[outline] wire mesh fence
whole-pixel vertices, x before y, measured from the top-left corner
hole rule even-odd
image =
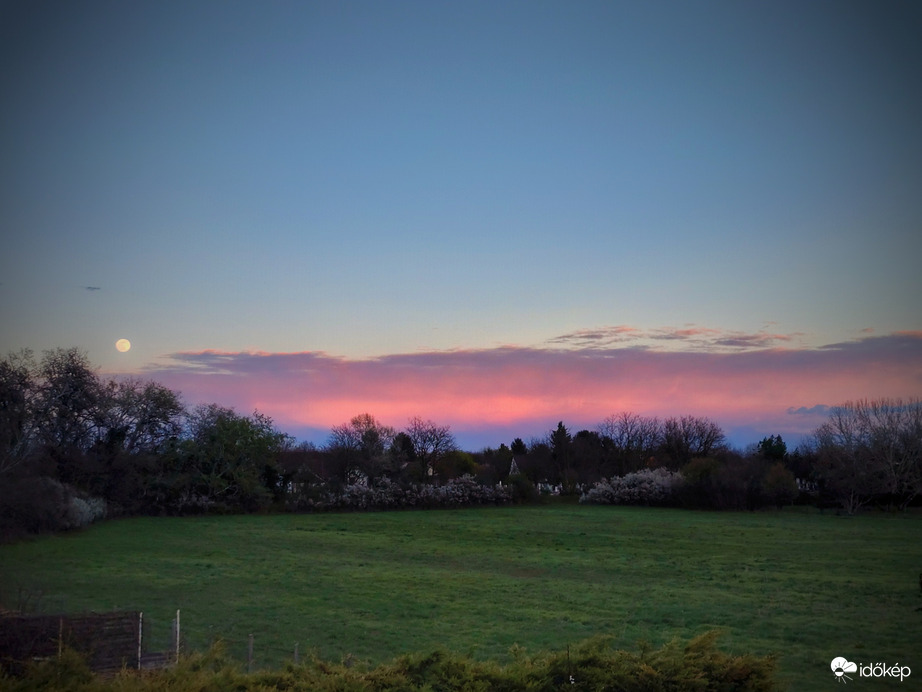
[[[77,615],[27,615],[7,614],[0,618],[0,661],[6,669],[15,670],[32,661],[38,661],[60,656],[65,648],[75,650],[84,656],[92,669],[98,672],[111,672],[126,668],[137,668],[141,666],[143,635],[143,615],[139,612],[119,612],[115,613],[92,613]]]
[[[22,670],[28,663],[59,657],[65,649],[72,649],[85,657],[91,669],[97,672],[109,673],[128,668],[155,668],[174,664],[184,653],[192,653],[186,646],[186,633],[181,613],[178,609],[172,619],[150,617],[139,611],[66,615],[31,615],[7,613],[0,616],[0,667],[11,672]],[[221,642],[226,656],[236,661],[247,671],[278,668],[288,663],[302,663],[310,657],[311,650],[295,637],[286,643],[277,637],[248,631],[244,628],[232,628],[228,635],[206,632],[192,623],[191,638],[198,642]]]

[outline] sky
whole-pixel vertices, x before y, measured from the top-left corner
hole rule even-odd
[[[773,433],[796,440],[824,421],[829,407],[858,398],[922,397],[922,5],[914,1],[702,2],[233,2],[27,2],[0,2],[0,354],[78,346],[105,376],[153,379],[179,391],[188,405],[215,401],[247,414],[257,409],[298,438],[323,443],[330,428],[366,411],[399,430],[412,415],[449,425],[462,446],[471,450],[543,436],[561,420],[575,432],[623,411],[658,417],[697,415],[717,421],[740,448]],[[132,341],[127,353],[114,348],[120,337]]]

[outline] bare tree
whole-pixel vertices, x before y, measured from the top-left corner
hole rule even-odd
[[[347,423],[332,428],[329,442],[330,446],[341,447],[357,451],[367,458],[373,458],[383,455],[392,442],[395,435],[394,429],[377,421],[373,415],[367,413],[363,413],[354,417]]]
[[[922,445],[922,401],[913,398],[906,402],[901,399],[882,399],[870,401],[858,401],[855,406],[863,427],[867,429],[872,455],[881,466],[885,492],[904,509],[922,490],[922,457],[920,453]]]
[[[679,418],[668,418],[663,424],[662,432],[664,448],[677,464],[681,465],[687,463],[693,458],[710,456],[725,444],[725,436],[720,426],[705,417],[683,416]]]
[[[412,442],[415,458],[423,465],[424,472],[428,475],[440,459],[449,452],[457,450],[457,445],[448,425],[438,425],[430,420],[424,420],[418,416],[410,419],[405,433]]]
[[[899,398],[848,402],[832,409],[829,420],[814,432],[819,456],[819,475],[848,513],[853,513],[876,496],[905,508],[922,490],[922,401],[913,398],[905,402]]]
[[[855,405],[850,402],[831,409],[828,420],[814,432],[818,457],[818,473],[828,491],[837,499],[848,514],[854,514],[883,488],[881,467],[875,464],[871,454],[867,432]]]
[[[363,413],[352,418],[349,422],[332,428],[329,440],[326,447],[336,468],[335,474],[342,482],[350,482],[363,473],[372,479],[383,471],[386,465],[385,455],[391,446],[396,434],[394,429],[379,422],[371,414]]]
[[[38,381],[35,410],[35,420],[40,441],[50,448],[63,452],[74,450],[85,451],[98,439],[102,422],[100,407],[103,391],[102,386],[86,355],[76,348],[60,349],[45,351],[38,370]]]
[[[903,476],[901,489],[902,497],[902,505],[904,509],[917,497],[922,495],[922,400],[913,398],[905,406],[903,421],[899,431],[902,458],[901,467]]]
[[[661,434],[661,426],[657,417],[644,417],[631,412],[608,416],[597,428],[600,434],[606,439],[617,462],[619,473],[623,474],[640,468],[649,457],[653,455],[660,442]]]

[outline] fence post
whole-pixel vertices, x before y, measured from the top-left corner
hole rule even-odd
[[[248,640],[248,653],[247,672],[252,674],[253,659],[254,635],[250,632]]]
[[[137,659],[137,667],[139,671],[142,666],[142,653],[143,619],[143,612],[138,612],[138,636]]]
[[[173,623],[174,642],[175,658],[175,662],[178,663],[180,654],[180,641],[181,637],[180,622],[180,611],[178,608],[176,612],[176,617]]]
[[[299,642],[295,642],[294,647],[294,664],[298,666],[299,660]]]
[[[58,649],[58,658],[60,659],[62,655],[63,651],[63,617],[59,617],[59,626]]]

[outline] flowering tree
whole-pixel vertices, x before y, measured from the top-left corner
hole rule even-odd
[[[678,489],[683,481],[681,474],[664,468],[645,469],[622,476],[601,480],[580,497],[580,502],[596,504],[655,505],[663,505],[672,503]]]

